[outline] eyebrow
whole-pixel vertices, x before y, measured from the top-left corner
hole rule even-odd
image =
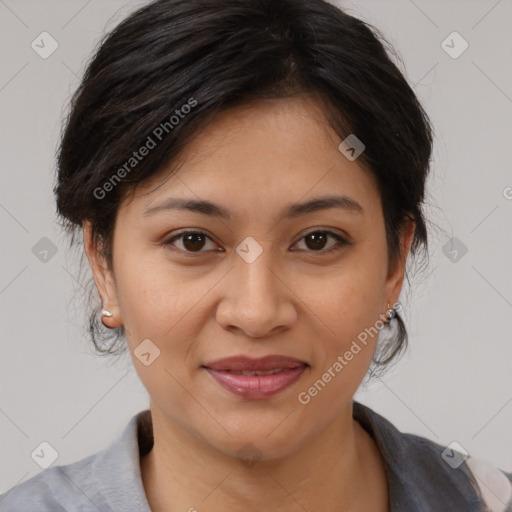
[[[354,200],[346,196],[338,196],[331,195],[327,196],[314,198],[306,202],[289,204],[281,211],[280,218],[291,219],[309,213],[335,208],[339,208],[344,210],[349,213],[363,214],[364,210],[360,204]],[[144,217],[149,216],[163,211],[176,210],[184,210],[224,219],[231,220],[233,217],[230,211],[210,201],[180,198],[168,198],[160,204],[152,207],[144,211]]]

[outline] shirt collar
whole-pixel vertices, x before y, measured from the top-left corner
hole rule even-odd
[[[153,445],[152,423],[150,410],[146,409],[133,416],[123,430],[120,436],[98,455],[93,464],[92,471],[96,479],[96,486],[99,491],[98,496],[99,503],[94,500],[95,504],[101,510],[115,511],[150,512],[142,480],[140,465],[140,457],[148,453]]]
[[[481,510],[478,497],[471,483],[472,478],[467,466],[463,464],[455,470],[448,466],[441,456],[444,448],[437,443],[416,435],[402,433],[389,421],[371,409],[358,402],[353,401],[353,416],[370,435],[374,440],[383,458],[388,481],[389,501],[393,510],[406,510],[410,512],[429,510],[464,510],[468,512]]]

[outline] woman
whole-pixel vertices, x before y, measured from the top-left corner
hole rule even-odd
[[[427,230],[422,208],[433,138],[428,117],[374,29],[322,0],[157,0],[135,12],[108,35],[91,62],[73,102],[58,157],[57,209],[70,232],[83,230],[84,247],[101,300],[101,322],[113,335],[108,352],[129,350],[138,375],[150,395],[150,409],[133,416],[120,437],[105,450],[72,464],[49,468],[6,493],[0,500],[1,511],[215,511],[219,510],[468,511],[512,511],[512,475],[421,437],[403,434],[377,413],[352,399],[364,376],[389,364],[405,347],[407,336],[398,301],[408,261],[427,249]],[[90,326],[93,342],[101,352],[102,326],[94,314]]]

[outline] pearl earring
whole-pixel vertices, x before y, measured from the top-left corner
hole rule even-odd
[[[388,304],[388,308],[386,312],[386,315],[388,323],[396,316],[396,312],[394,308],[391,308],[389,302]]]
[[[101,316],[111,317],[114,315],[111,312],[105,309],[102,309]]]

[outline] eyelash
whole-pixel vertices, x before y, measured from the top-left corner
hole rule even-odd
[[[336,233],[328,230],[318,230],[318,229],[309,232],[302,236],[296,243],[297,243],[310,235],[320,233],[333,237],[337,242],[339,243],[325,250],[324,249],[316,251],[312,250],[304,250],[314,254],[325,254],[337,251],[351,243]],[[170,246],[177,240],[185,235],[194,234],[202,235],[213,241],[205,232],[199,231],[184,231],[163,242],[162,245],[166,246]],[[179,249],[171,249],[177,252],[181,252],[191,256],[195,256],[207,251],[201,250],[196,252]]]

